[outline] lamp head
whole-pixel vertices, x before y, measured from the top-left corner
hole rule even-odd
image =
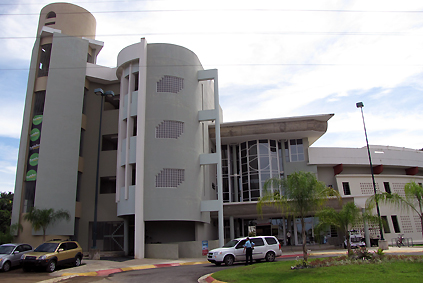
[[[103,95],[104,93],[103,89],[99,88],[96,88],[94,91],[95,94],[98,95]]]
[[[113,91],[109,90],[105,92],[104,95],[107,96],[111,96],[111,97],[115,96],[115,93]]]
[[[104,92],[103,89],[99,88],[96,88],[94,91],[94,92],[96,95],[107,96],[113,96],[111,97],[115,96],[115,93],[113,91],[109,90],[108,90]]]
[[[357,102],[356,105],[357,108],[361,108],[365,106],[364,105],[363,102]]]

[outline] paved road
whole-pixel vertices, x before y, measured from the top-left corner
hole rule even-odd
[[[8,272],[0,272],[0,282],[5,282],[18,283],[22,283],[31,282],[29,283],[37,282],[50,279],[53,278],[47,272],[43,271],[38,271],[24,272],[22,268],[14,268]]]
[[[138,282],[161,283],[176,283],[199,282],[197,281],[202,275],[213,273],[224,269],[233,268],[238,266],[242,266],[242,264],[236,264],[230,267],[226,266],[217,266],[210,264],[203,264],[201,265],[189,266],[167,267],[155,269],[132,271],[114,274],[103,281],[98,282],[100,283],[111,282],[129,283]]]

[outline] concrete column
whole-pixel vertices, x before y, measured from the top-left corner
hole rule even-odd
[[[238,177],[238,169],[236,157],[236,145],[233,145],[232,148],[232,166],[234,182],[234,197],[236,199],[231,201],[235,202],[239,202],[239,196]]]
[[[125,217],[123,218],[124,222],[124,248],[125,256],[128,256],[129,254],[129,222],[127,217]]]
[[[230,226],[230,238],[233,239],[235,238],[235,234],[234,230],[235,232],[234,225],[234,217],[232,216],[230,216],[229,220],[230,224],[229,222]]]
[[[371,247],[370,242],[369,229],[367,220],[364,220],[364,230],[365,242],[367,247]],[[362,208],[362,212],[364,215],[365,211],[365,208]]]

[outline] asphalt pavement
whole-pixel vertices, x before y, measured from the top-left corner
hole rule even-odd
[[[39,281],[39,283],[53,283],[80,276],[100,276],[104,277],[112,274],[126,271],[159,268],[163,267],[207,264],[208,262],[206,256],[199,258],[186,258],[177,260],[159,259],[152,259],[148,258],[140,259],[122,258],[112,259],[90,260],[83,259],[81,266],[77,267],[61,269],[50,274],[53,278],[43,281]],[[308,247],[309,255],[313,257],[320,256],[331,256],[346,255],[346,249],[334,249],[324,250],[315,248],[311,247]],[[389,247],[389,250],[383,251],[387,254],[396,253],[404,254],[415,253],[423,253],[423,246],[418,246],[416,247],[403,247],[399,248],[395,247]],[[302,257],[302,252],[297,248],[283,247],[283,253],[282,258],[291,258]],[[210,274],[202,277],[198,282],[219,282],[212,278]],[[370,251],[376,251],[378,247],[367,248]]]

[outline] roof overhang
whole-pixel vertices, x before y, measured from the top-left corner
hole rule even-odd
[[[220,128],[222,144],[235,144],[254,139],[272,139],[276,140],[302,138],[307,137],[310,145],[318,139],[327,131],[327,121],[335,114],[323,114],[321,115],[315,115],[291,117],[272,119],[259,120],[236,122],[222,123]],[[210,139],[215,140],[215,125],[211,124],[209,127]]]

